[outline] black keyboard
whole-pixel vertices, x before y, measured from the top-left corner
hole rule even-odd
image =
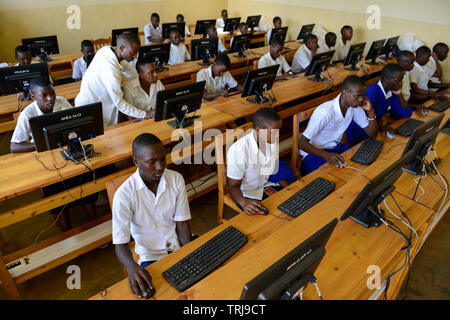
[[[436,112],[442,112],[449,108],[450,106],[450,101],[439,101],[432,104],[432,105],[427,108],[431,110],[432,110]]]
[[[293,217],[297,217],[318,203],[334,190],[336,184],[320,177],[318,177],[308,184],[287,200],[278,206],[280,210]]]
[[[410,136],[413,132],[413,130],[417,128],[419,126],[424,123],[423,121],[411,118],[410,118],[396,129],[396,132],[401,135],[406,137]]]
[[[185,290],[199,281],[218,267],[233,255],[244,245],[248,242],[248,237],[233,227],[229,226],[214,237],[168,269],[162,273],[169,283],[180,292]]]
[[[353,161],[366,165],[370,165],[377,157],[381,151],[384,144],[384,142],[379,140],[369,139],[367,139],[355,153],[351,159]]]

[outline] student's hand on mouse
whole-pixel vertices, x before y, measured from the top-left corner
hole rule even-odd
[[[346,163],[344,159],[340,154],[328,152],[325,157],[325,160],[330,163],[337,167],[342,168],[346,166]]]
[[[222,92],[222,96],[225,97],[227,97],[229,94],[229,89],[225,88]]]
[[[262,211],[264,207],[261,203],[260,201],[252,199],[245,199],[245,201],[242,206],[242,207],[247,214],[251,215],[258,214],[258,212]]]
[[[152,118],[154,118],[155,114],[155,111],[153,110],[149,110],[151,111],[147,111],[146,114],[145,118],[147,119]]]
[[[128,279],[129,285],[132,292],[139,298],[145,297],[147,294],[147,288],[152,289],[153,287],[152,282],[152,278],[149,273],[146,269],[142,268],[137,264],[136,264],[131,267],[127,269]]]
[[[417,105],[416,108],[417,112],[421,114],[427,114],[428,112],[428,108],[422,105]]]
[[[390,134],[391,136],[395,136],[395,130],[389,126],[384,126],[381,130],[384,135]]]

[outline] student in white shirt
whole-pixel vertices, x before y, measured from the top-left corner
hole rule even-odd
[[[83,40],[81,43],[81,51],[83,55],[83,56],[74,61],[72,78],[77,81],[81,80],[88,66],[88,63],[92,62],[93,56],[95,55],[95,51],[93,43],[89,40]]]
[[[325,36],[321,43],[320,42],[319,47],[316,53],[320,53],[329,52],[333,50],[336,50],[336,44],[337,38],[336,34],[332,32],[328,32]],[[336,51],[332,59],[332,62],[336,60],[337,60],[337,56]]]
[[[281,28],[282,26],[282,19],[279,17],[277,16],[273,18],[273,28]],[[269,29],[267,32],[267,44],[271,43],[270,42],[272,29]]]
[[[225,22],[228,18],[228,11],[225,9],[224,8],[221,12],[221,17],[216,20],[216,28],[220,34],[221,33],[222,33],[225,26]]]
[[[218,47],[218,51],[219,53],[223,53],[227,51],[227,50],[224,45],[222,39],[219,38],[218,37],[216,26],[211,24],[211,25],[208,26],[206,30],[207,31],[206,36],[206,38],[218,38]]]
[[[345,59],[346,56],[351,45],[351,41],[353,37],[353,29],[350,25],[346,25],[341,28],[341,37],[338,41],[336,45],[336,57],[337,61],[341,61]]]
[[[306,129],[301,136],[299,141],[300,153],[303,157],[300,167],[300,173],[304,176],[318,168],[325,163],[329,162],[337,167],[345,167],[345,160],[340,154],[350,148],[341,142],[342,136],[353,119],[360,126],[368,136],[375,138],[378,133],[378,125],[376,120],[375,112],[368,98],[364,96],[366,89],[364,82],[361,78],[353,75],[346,78],[342,85],[342,92],[337,97],[318,106],[314,111],[309,121]]]
[[[301,46],[296,52],[293,59],[292,66],[292,71],[295,73],[299,73],[305,71],[308,66],[309,66],[311,61],[313,57],[317,52],[318,48],[318,39],[316,35],[312,34],[308,34],[304,39],[304,43]]]
[[[253,116],[253,130],[236,141],[229,149],[227,156],[227,182],[230,195],[239,207],[245,212],[250,215],[260,213],[263,209],[261,202],[267,196],[264,191],[265,187],[272,186],[276,189],[285,187],[295,180],[292,170],[283,160],[279,160],[279,130],[281,129],[282,123],[280,116],[271,108],[260,108]]]
[[[156,71],[156,68],[153,62],[142,60],[138,60],[136,67],[139,77],[132,80],[125,84],[122,90],[124,94],[123,97],[126,101],[133,105],[137,108],[146,111],[151,111],[151,117],[154,117],[154,113],[156,105],[156,100],[157,92],[164,90],[164,86],[158,78]],[[134,118],[128,117],[129,121]]]
[[[169,65],[173,65],[185,62],[191,59],[191,57],[185,44],[182,43],[180,39],[180,33],[176,30],[171,30],[169,34],[169,38],[171,43],[170,54],[168,62]]]
[[[236,35],[247,34],[249,33],[248,24],[244,22],[241,22],[239,25],[239,30],[236,34]],[[230,48],[232,47],[233,39],[234,41],[234,36],[233,36],[230,41]]]
[[[19,62],[17,62],[16,66],[19,66],[28,65],[32,63],[32,54],[30,50],[26,47],[22,45],[20,45],[15,48],[15,59]]]
[[[184,22],[184,16],[182,14],[178,14],[176,17],[177,22]],[[190,37],[191,35],[187,24],[185,24],[185,37]],[[183,36],[182,38],[181,36],[181,40],[184,40]]]
[[[75,105],[80,106],[100,101],[102,102],[103,114],[103,121],[105,127],[117,124],[119,121],[119,111],[128,116],[135,118],[151,118],[151,112],[140,110],[123,99],[123,93],[121,87],[122,73],[132,80],[138,76],[136,69],[131,66],[129,62],[136,58],[138,52],[140,47],[140,41],[136,34],[128,33],[123,33],[117,37],[117,45],[114,49],[110,46],[105,46],[98,50],[82,79],[79,93],[75,99]]]
[[[145,44],[158,43],[162,43],[164,39],[163,39],[161,27],[159,26],[160,20],[158,13],[152,13],[151,16],[151,22],[148,24],[144,26]]]
[[[442,68],[439,61],[443,61],[448,57],[449,49],[448,45],[442,42],[438,42],[433,46],[432,53],[428,63],[424,66],[428,69],[428,72],[431,78],[432,82],[437,83],[442,83]]]
[[[269,46],[269,52],[263,56],[258,60],[258,69],[271,66],[278,64],[280,66],[278,70],[276,80],[286,80],[290,79],[294,77],[294,75],[289,65],[281,54],[283,47],[283,43],[279,37],[275,35],[272,39]]]
[[[132,175],[119,187],[114,196],[112,208],[112,241],[115,246],[116,255],[121,264],[126,268],[131,291],[139,298],[145,297],[149,289],[153,289],[152,279],[149,273],[145,268],[191,241],[192,237],[188,221],[191,217],[184,178],[178,172],[166,169],[166,151],[159,138],[149,133],[143,133],[134,140],[132,145],[133,161],[137,168],[136,172]],[[138,264],[134,260],[129,245],[132,236],[135,242],[135,251],[139,256]]]
[[[36,149],[29,122],[30,118],[54,112],[72,108],[69,102],[64,97],[56,96],[55,91],[49,80],[41,77],[37,77],[30,82],[31,98],[35,101],[27,106],[19,115],[16,126],[11,139],[10,147],[11,153],[22,153],[35,151]]]
[[[228,70],[230,70],[231,65],[229,57],[225,54],[221,53],[216,56],[214,63],[209,67],[205,69],[200,70],[197,74],[196,78],[196,82],[206,81],[203,99],[211,100],[217,97],[221,96],[225,97],[229,95],[230,89],[236,89],[242,92],[243,86],[238,84]]]

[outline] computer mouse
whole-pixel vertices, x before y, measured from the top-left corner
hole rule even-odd
[[[420,110],[420,113],[423,115],[427,115],[428,114],[428,110],[423,108]]]
[[[146,295],[142,296],[146,299],[148,299],[152,297],[156,292],[155,288],[154,287],[151,289],[147,287],[146,290],[147,294],[146,292]]]
[[[389,139],[394,139],[396,136],[396,134],[392,132],[388,131],[387,130],[386,135]]]
[[[263,207],[261,210],[261,211],[258,212],[258,214],[263,215],[267,215],[269,213],[267,208]]]

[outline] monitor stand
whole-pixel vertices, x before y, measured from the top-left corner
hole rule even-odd
[[[263,92],[256,92],[256,93],[255,97],[251,98],[247,98],[247,101],[257,104],[263,104],[269,102],[269,98],[267,98],[263,96]]]
[[[208,58],[204,56],[204,57],[201,58],[203,59],[201,63],[198,63],[199,65],[204,66],[209,66],[213,64],[209,59],[210,58]]]
[[[345,70],[352,71],[359,71],[360,69],[356,67],[356,63],[358,62],[352,62],[352,63],[351,67],[345,68]]]
[[[163,66],[162,64],[158,64],[155,71],[158,73],[162,72],[166,70],[170,70],[168,68]]]
[[[313,278],[313,274],[307,273],[306,274],[290,285],[283,293],[280,298],[280,300],[293,300],[296,294],[301,288],[306,286]]]
[[[415,175],[421,175],[423,171],[423,162],[424,160],[422,158],[416,157],[413,162],[412,162],[409,164],[402,167],[403,170],[411,173]]]
[[[40,62],[49,62],[53,60],[47,55],[48,54],[44,51],[42,51],[40,57]]]
[[[376,60],[378,56],[379,55],[375,55],[371,60],[370,62],[365,62],[369,65],[378,65],[381,63],[376,62]]]
[[[244,54],[244,51],[241,47],[238,52],[238,55],[233,56],[239,58],[245,58],[248,56]]]
[[[366,228],[370,228],[370,227],[374,226],[378,227],[382,222],[378,216],[384,217],[384,211],[380,209],[380,210],[377,214],[372,207],[369,207],[358,216],[350,216],[350,218],[360,224]]]
[[[84,159],[85,157],[83,150],[79,142],[75,142],[74,140],[70,140],[67,145],[67,150],[61,149],[60,153],[64,160],[68,160],[77,161]],[[93,155],[94,151],[93,144],[86,144],[88,145],[83,145],[86,155],[87,158],[91,158]]]
[[[189,117],[185,116],[184,114],[180,113],[176,114],[174,113],[171,115],[175,117],[175,120],[168,121],[167,124],[172,127],[176,129],[180,128],[184,128],[193,125],[195,119],[202,117],[200,115],[196,115]]]

